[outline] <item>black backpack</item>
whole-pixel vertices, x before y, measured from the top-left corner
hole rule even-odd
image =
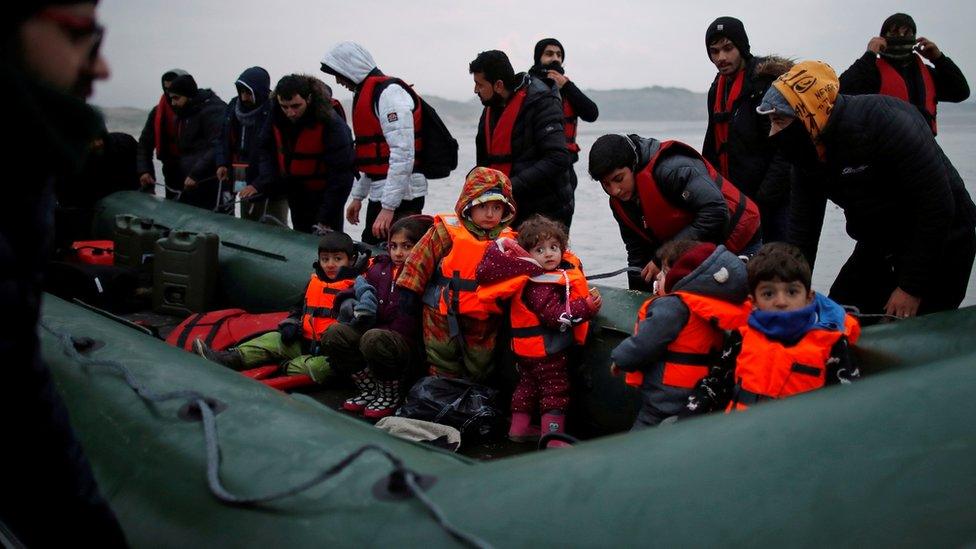
[[[448,177],[458,166],[458,155],[459,145],[446,126],[434,108],[414,91],[412,86],[397,78],[391,78],[376,87],[373,97],[373,107],[375,111],[382,88],[394,82],[407,90],[421,106],[421,140],[424,146],[417,157],[420,172],[428,179],[440,179]]]

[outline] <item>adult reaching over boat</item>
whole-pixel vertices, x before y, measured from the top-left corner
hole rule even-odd
[[[660,141],[635,135],[608,134],[598,138],[591,149],[589,159],[589,173],[594,180],[599,181],[610,198],[609,203],[626,248],[628,265],[643,270],[639,273],[628,273],[630,289],[650,291],[652,282],[660,270],[656,254],[659,247],[670,240],[692,240],[722,244],[735,254],[751,254],[761,247],[760,218],[758,207],[689,145],[675,141]]]
[[[177,141],[178,133],[176,114],[171,105],[167,89],[178,76],[187,75],[187,71],[178,68],[166,71],[161,77],[162,94],[157,105],[151,109],[139,139],[139,147],[137,153],[137,166],[140,176],[140,182],[146,192],[152,192],[156,182],[153,155],[162,163],[163,181],[168,188],[181,190],[185,177],[180,166]],[[167,190],[166,197],[171,198],[176,197],[176,192]]]
[[[334,110],[322,81],[308,75],[292,74],[281,78],[275,87],[271,114],[261,133],[258,146],[258,178],[239,194],[243,200],[258,193],[273,197],[283,192],[287,197],[294,230],[311,233],[315,227],[343,231],[342,211],[355,177],[353,144],[349,127]]]
[[[18,138],[8,140],[0,154],[10,182],[3,196],[8,209],[0,219],[0,310],[4,312],[0,325],[0,348],[3,358],[3,380],[0,384],[0,428],[5,440],[0,477],[0,539],[6,547],[53,547],[84,543],[99,547],[125,547],[125,539],[114,514],[99,490],[87,458],[72,428],[65,405],[42,358],[38,337],[42,279],[53,235],[52,179],[78,172],[100,127],[100,115],[84,102],[95,80],[108,78],[108,67],[100,52],[103,30],[96,17],[96,1],[17,2],[6,6],[0,34],[0,86],[10,107],[5,115],[5,128]]]
[[[171,105],[177,116],[177,133],[176,144],[178,160],[181,172],[185,177],[180,187],[182,191],[178,201],[211,210],[215,209],[221,202],[218,183],[216,177],[215,150],[221,135],[223,114],[227,105],[211,89],[200,89],[191,75],[182,75],[173,80],[168,91]]]
[[[257,147],[260,133],[271,114],[273,105],[270,99],[270,76],[264,68],[255,66],[244,70],[235,82],[237,96],[230,101],[224,114],[222,136],[215,151],[216,175],[225,192],[237,193],[253,183],[258,175]],[[287,204],[283,196],[264,203],[246,203],[241,205],[241,218],[259,220],[267,213],[284,222],[287,215]]]
[[[572,161],[566,142],[563,124],[563,109],[559,95],[537,78],[525,73],[515,74],[506,53],[496,50],[491,50],[480,53],[469,65],[469,71],[474,77],[475,91],[485,108],[480,119],[476,141],[476,162],[478,166],[499,170],[510,178],[518,211],[511,225],[515,227],[533,214],[541,214],[570,226],[575,208],[574,195],[569,173],[572,168]]]
[[[542,80],[557,90],[562,100],[564,130],[573,165],[578,161],[580,148],[576,141],[578,123],[580,119],[591,123],[597,120],[599,113],[597,105],[580,90],[573,81],[566,76],[563,65],[565,61],[565,48],[556,38],[545,38],[536,43],[534,51],[534,65],[529,70],[529,74]],[[571,168],[568,173],[573,191],[577,186],[577,178],[575,170]]]
[[[346,219],[354,225],[358,225],[363,200],[368,199],[362,242],[378,244],[386,239],[391,223],[403,217],[422,213],[427,191],[427,178],[419,171],[418,154],[422,147],[421,132],[422,108],[420,98],[404,80],[382,74],[369,51],[355,42],[341,42],[325,54],[321,62],[321,71],[334,76],[339,84],[355,93],[352,110],[353,125],[356,147],[356,166],[362,175],[352,188],[352,201],[346,211]]]
[[[919,110],[928,122],[933,134],[937,133],[937,102],[962,102],[970,96],[970,90],[966,79],[959,67],[932,41],[924,37],[916,37],[917,27],[912,17],[903,13],[896,13],[887,18],[882,25],[880,35],[870,39],[865,53],[840,75],[840,92],[846,95],[879,94],[896,97],[909,102]],[[925,64],[926,59],[933,65]]]
[[[831,67],[819,61],[804,61],[776,80],[765,96],[758,112],[770,115],[771,137],[796,170],[791,199],[790,241],[799,246],[813,266],[823,224],[827,199],[844,208],[847,232],[856,242],[855,249],[831,286],[829,297],[841,304],[857,306],[863,313],[884,313],[904,317],[956,308],[964,298],[976,250],[976,207],[960,179],[952,173],[925,120],[914,107],[901,100],[879,95],[849,96],[838,93],[839,81]]]
[[[793,62],[776,56],[758,57],[751,54],[749,40],[742,22],[734,17],[720,17],[710,24],[705,35],[705,44],[710,61],[719,69],[708,92],[708,124],[701,153],[723,176],[728,178],[758,205],[762,216],[764,242],[783,240],[786,236],[790,182],[790,164],[776,154],[775,147],[768,141],[769,127],[768,118],[755,112],[764,94],[774,79],[789,69]]]

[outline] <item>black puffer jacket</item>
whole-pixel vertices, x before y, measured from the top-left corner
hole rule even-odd
[[[201,89],[188,103],[182,111],[177,113],[179,160],[183,173],[199,182],[214,175],[216,170],[215,151],[222,134],[223,120],[226,104],[209,89]]]
[[[750,58],[745,68],[746,74],[741,93],[732,106],[727,147],[729,159],[729,174],[725,174],[736,186],[763,208],[783,205],[789,200],[790,176],[790,165],[780,156],[767,137],[770,129],[768,116],[757,114],[756,109],[772,82],[792,66],[792,62],[784,58],[770,56]],[[708,93],[708,125],[701,153],[716,169],[720,169],[719,152],[716,147],[714,131],[715,117],[713,113],[719,77],[715,76]]]
[[[523,80],[517,91],[527,86],[527,95],[514,125],[512,136],[512,151],[514,159],[510,176],[518,212],[513,227],[532,214],[540,213],[569,224],[574,210],[574,196],[568,173],[572,163],[566,144],[563,123],[562,103],[560,97],[540,80],[527,75],[516,75]],[[486,109],[480,118],[476,142],[478,166],[489,166],[485,142],[485,117]],[[502,109],[495,109],[493,114],[500,117]]]
[[[877,95],[855,96],[839,95],[821,137],[826,149],[826,163],[815,167],[797,168],[791,201],[790,241],[800,246],[812,264],[816,256],[827,199],[831,200],[845,210],[848,234],[855,240],[894,255],[899,287],[913,295],[921,295],[944,254],[953,252],[943,248],[948,238],[972,231],[976,224],[976,207],[954,169],[947,169],[948,161],[933,137],[925,120],[913,106],[898,99]]]

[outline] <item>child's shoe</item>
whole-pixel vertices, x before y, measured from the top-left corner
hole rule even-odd
[[[380,419],[394,414],[400,402],[400,384],[399,380],[386,381],[382,380],[376,380],[377,390],[373,393],[374,399],[365,407],[364,416],[368,419]]]
[[[512,416],[510,429],[508,433],[508,438],[515,442],[526,442],[538,440],[540,433],[540,428],[530,425],[530,414],[522,412],[513,412]]]
[[[368,404],[374,400],[377,389],[377,382],[373,376],[369,367],[367,367],[351,375],[351,378],[360,394],[347,399],[342,405],[343,409],[351,412],[362,413]]]
[[[565,416],[563,412],[559,410],[551,410],[543,414],[541,422],[543,433],[565,433]],[[551,440],[545,447],[552,448],[568,447],[572,445],[565,442],[557,440]]]
[[[223,351],[218,351],[211,348],[200,338],[196,338],[193,342],[193,349],[195,353],[204,358],[235,370],[240,370],[244,369],[243,359],[240,353],[235,349],[231,349]]]

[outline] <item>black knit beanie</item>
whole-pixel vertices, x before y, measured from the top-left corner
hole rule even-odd
[[[183,96],[188,98],[192,98],[196,96],[198,92],[198,87],[192,75],[184,74],[173,80],[168,91],[169,93]]]
[[[887,18],[882,25],[879,36],[884,36],[887,32],[893,28],[907,27],[911,29],[913,35],[917,33],[916,25],[912,17],[904,13],[895,13]]]
[[[705,40],[706,52],[708,52],[708,47],[721,37],[725,37],[735,45],[744,59],[748,59],[752,57],[748,38],[742,22],[734,17],[724,16],[717,19],[711,23],[706,31]]]
[[[535,44],[534,55],[534,65],[539,65],[540,63],[541,57],[546,47],[552,45],[558,46],[562,52],[562,62],[565,63],[566,51],[562,44],[556,38],[544,38]]]

